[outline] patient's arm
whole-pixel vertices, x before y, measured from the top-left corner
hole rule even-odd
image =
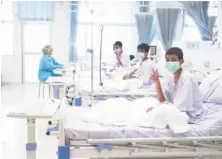
[[[108,71],[110,72],[112,72],[117,69],[115,68],[113,68]]]
[[[147,109],[146,108],[146,113],[150,112],[153,108],[151,107]]]
[[[161,101],[161,103],[165,101],[165,100],[162,90],[161,85],[159,79],[159,77],[157,71],[155,71],[153,70],[152,80],[154,81],[157,95],[157,97],[159,101],[160,103]]]
[[[136,73],[137,69],[136,69],[132,71],[129,75],[132,76]]]
[[[137,69],[133,70],[130,74],[124,76],[123,79],[126,79],[135,78],[137,77],[132,76],[136,73]]]

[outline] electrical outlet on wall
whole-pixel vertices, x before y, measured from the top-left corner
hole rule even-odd
[[[199,47],[199,42],[187,42],[186,45],[187,49],[198,49]]]

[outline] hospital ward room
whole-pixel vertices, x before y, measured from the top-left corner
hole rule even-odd
[[[205,1],[180,1],[92,0],[70,1],[12,1],[7,0],[1,1],[0,12],[1,91],[0,136],[0,159],[118,159],[122,158],[131,159],[222,159],[222,1],[217,0]]]

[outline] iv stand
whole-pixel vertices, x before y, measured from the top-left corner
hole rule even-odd
[[[100,81],[99,85],[102,86],[103,86],[101,74],[101,68],[102,70],[101,66],[102,52],[102,44],[103,30],[103,25],[101,25],[100,28],[101,33],[100,40],[100,69],[99,67],[100,71]]]
[[[90,106],[92,106],[93,100],[93,59],[94,61],[93,56],[94,58],[93,53],[94,55],[93,46],[93,11],[94,13],[93,9],[90,10],[92,20],[91,18],[91,102]]]

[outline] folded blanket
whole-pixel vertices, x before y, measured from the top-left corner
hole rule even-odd
[[[174,133],[183,133],[191,129],[187,122],[189,117],[184,113],[180,112],[177,108],[172,105],[162,104],[158,104],[158,101],[154,98],[147,98],[139,99],[135,101],[128,101],[122,98],[118,99],[110,99],[100,103],[94,106],[89,112],[85,114],[81,117],[83,121],[93,123],[97,123],[109,126],[109,125],[120,126],[125,126],[146,127],[150,127],[154,128],[163,129],[168,125]],[[150,112],[146,113],[146,109],[150,107],[154,107]]]

